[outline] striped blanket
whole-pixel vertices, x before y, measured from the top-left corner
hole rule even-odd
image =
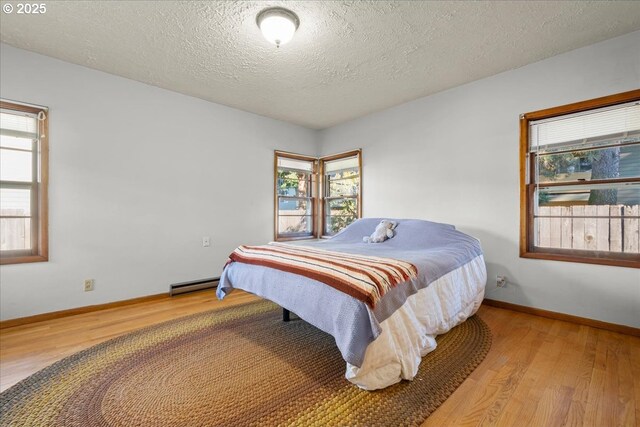
[[[417,269],[413,264],[403,261],[394,259],[330,251],[307,247],[272,242],[268,245],[256,246],[240,246],[230,255],[228,263],[237,262],[263,266],[301,275],[324,283],[355,298],[364,302],[373,308],[386,292],[398,284],[417,276]]]

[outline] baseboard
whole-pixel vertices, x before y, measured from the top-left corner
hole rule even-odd
[[[211,289],[216,287],[220,281],[220,277],[214,277],[216,278],[211,278],[196,280],[185,282],[171,284],[169,294],[172,296],[183,294],[206,289]]]
[[[516,311],[557,320],[565,321],[611,331],[633,336],[640,337],[640,328],[635,328],[630,326],[611,323],[601,321],[572,315],[519,305],[501,301],[489,299],[484,299],[482,303],[491,306]]]
[[[81,314],[107,309],[145,302],[162,299],[170,298],[169,293],[162,293],[129,299],[94,305],[80,307],[58,311],[39,314],[36,315],[0,321],[0,330],[12,327],[24,325],[43,321],[66,317]]]

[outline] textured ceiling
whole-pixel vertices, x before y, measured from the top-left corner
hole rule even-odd
[[[48,1],[46,14],[30,16],[0,13],[0,40],[10,45],[247,111],[317,129],[325,128],[363,115],[600,41],[640,29],[640,1],[589,2],[583,1],[431,2],[347,1],[219,1],[215,2],[93,1],[76,2]],[[278,49],[263,40],[254,18],[261,9],[273,5],[287,6],[299,15],[301,24],[292,42]]]

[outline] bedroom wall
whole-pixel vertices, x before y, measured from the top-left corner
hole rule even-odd
[[[324,154],[356,148],[363,148],[363,208],[365,216],[419,218],[454,224],[460,229],[481,239],[485,254],[489,277],[487,296],[493,299],[620,324],[640,327],[640,270],[625,268],[518,258],[519,221],[519,173],[518,168],[519,114],[527,112],[640,88],[640,31],[624,36],[570,52],[517,69],[420,99],[325,130],[320,133],[321,152]],[[496,274],[507,275],[510,284],[504,289],[496,288],[495,281]]]
[[[49,195],[50,262],[0,266],[0,312],[2,320],[18,317],[166,292],[170,283],[218,276],[228,254],[240,243],[265,243],[273,238],[273,149],[316,155],[317,132],[143,84],[4,45],[0,45],[0,93],[3,98],[43,105],[50,108],[50,180]],[[87,278],[95,278],[95,291],[84,293],[82,281]],[[211,248],[202,248],[202,236],[211,236]]]

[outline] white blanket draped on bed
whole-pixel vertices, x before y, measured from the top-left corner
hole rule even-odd
[[[363,365],[359,368],[347,363],[346,378],[363,389],[372,390],[383,388],[398,382],[403,379],[412,380],[417,373],[422,357],[436,348],[435,337],[446,332],[464,321],[478,310],[483,299],[486,280],[486,269],[482,254],[465,265],[436,280],[427,287],[410,296],[405,303],[381,324],[382,332],[367,348]]]

